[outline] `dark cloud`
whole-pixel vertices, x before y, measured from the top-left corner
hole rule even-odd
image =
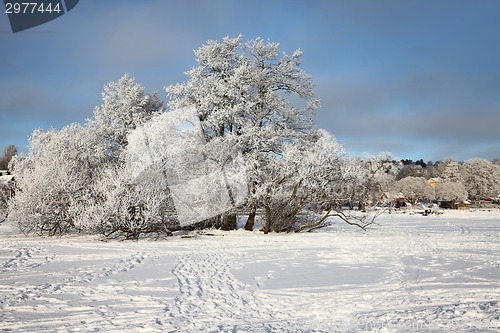
[[[365,151],[388,150],[401,156],[410,155],[426,157],[430,159],[443,154],[463,159],[475,156],[484,156],[491,159],[500,153],[491,147],[500,146],[499,130],[500,120],[500,100],[492,93],[498,89],[498,78],[481,78],[443,73],[413,73],[396,80],[386,76],[368,81],[366,77],[319,81],[318,94],[323,100],[323,107],[318,116],[319,122],[338,137],[347,146],[351,145],[355,152]]]

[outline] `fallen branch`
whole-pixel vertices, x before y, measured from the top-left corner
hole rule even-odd
[[[297,233],[301,232],[307,229],[307,232],[310,232],[316,229],[327,227],[324,223],[328,217],[339,217],[343,221],[349,225],[358,227],[364,231],[366,231],[369,226],[375,223],[375,219],[382,213],[382,211],[377,213],[372,216],[364,215],[359,217],[357,216],[347,215],[341,211],[336,211],[328,210],[319,221],[299,227],[293,232]]]
[[[330,216],[331,210],[328,210],[326,214],[318,221],[317,222],[300,227],[293,232],[298,233],[306,229],[309,229],[308,232],[312,231],[313,229],[317,228]]]
[[[374,223],[375,219],[378,215],[377,216],[373,216],[369,222],[365,223],[363,223],[367,216],[360,217],[348,216],[346,215],[342,212],[335,212],[337,213],[330,215],[333,216],[338,217],[344,221],[346,223],[350,225],[356,226],[360,228],[364,231],[372,224]],[[356,222],[353,221],[358,221]]]

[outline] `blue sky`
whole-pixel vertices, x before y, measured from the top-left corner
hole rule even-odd
[[[55,20],[29,30],[12,34],[6,14],[0,12],[0,149],[12,143],[27,153],[28,139],[34,129],[60,128],[72,122],[84,123],[92,114],[94,107],[101,104],[101,93],[105,84],[129,73],[149,91],[155,91],[166,101],[164,86],[187,80],[184,72],[195,65],[194,51],[208,40],[221,40],[226,36],[234,37],[242,33],[245,40],[260,37],[280,44],[282,50],[290,54],[299,47],[303,52],[303,67],[317,83],[316,94],[323,102],[316,118],[317,126],[329,130],[352,155],[390,151],[398,158],[441,160],[450,157],[460,161],[475,157],[491,159],[500,157],[500,1],[423,0],[305,1],[246,1],[192,0],[188,1],[138,0],[82,0],[73,10]]]

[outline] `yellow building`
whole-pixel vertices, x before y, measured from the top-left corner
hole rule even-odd
[[[435,188],[437,184],[439,181],[439,179],[437,178],[430,178],[428,181],[433,188]]]

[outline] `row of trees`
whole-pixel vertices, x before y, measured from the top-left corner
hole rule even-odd
[[[459,173],[463,171],[464,162],[458,162],[451,159],[447,159],[443,161],[432,161],[424,162],[422,159],[417,161],[413,161],[408,159],[403,159],[405,160],[401,160],[402,167],[396,177],[396,181],[409,176],[429,178],[446,178],[446,174],[452,172]],[[500,160],[495,159],[492,161],[487,161],[487,165],[488,164],[500,165]]]
[[[291,55],[280,52],[278,44],[256,39],[245,42],[239,37],[225,38],[222,42],[210,41],[195,51],[197,66],[187,72],[188,81],[166,87],[169,103],[165,106],[156,95],[146,93],[144,88],[128,75],[105,86],[102,105],[95,108],[93,117],[84,125],[72,124],[60,130],[36,131],[31,135],[29,156],[15,156],[10,165],[16,180],[17,191],[9,206],[10,218],[18,223],[23,232],[54,235],[74,230],[101,232],[107,235],[122,231],[127,238],[137,238],[141,233],[168,232],[182,228],[218,227],[229,230],[236,228],[236,214],[244,210],[248,218],[244,229],[253,230],[257,215],[262,211],[263,232],[300,231],[322,226],[328,216],[338,216],[348,223],[364,228],[374,221],[365,215],[347,216],[341,208],[347,204],[358,205],[364,212],[371,200],[394,186],[404,164],[395,162],[390,153],[363,159],[349,158],[335,139],[327,131],[313,129],[312,117],[320,104],[313,93],[314,81],[300,68],[302,51],[298,50]],[[199,127],[203,141],[200,164],[209,161],[223,169],[225,161],[242,159],[244,165],[246,189],[243,200],[237,201],[231,187],[226,188],[234,209],[187,226],[180,225],[175,203],[175,195],[166,170],[172,170],[172,156],[192,153],[188,144],[173,144],[169,151],[160,149],[162,140],[172,140],[167,131],[182,131],[186,128],[164,126],[165,116],[185,107],[194,107],[196,111],[194,124]],[[141,149],[135,140],[139,130],[143,134],[145,151],[152,161],[141,174],[137,175],[137,151]],[[197,186],[210,188],[219,185],[208,183]]]
[[[148,169],[149,177],[137,177],[133,169],[129,141],[133,131],[152,127],[162,122],[163,114],[193,105],[205,143],[202,154],[206,160],[219,161],[236,158],[238,153],[244,161],[247,189],[245,200],[228,212],[187,227],[217,226],[226,229],[236,229],[236,213],[243,208],[249,215],[244,229],[253,230],[257,213],[263,211],[264,232],[302,229],[307,224],[317,228],[319,222],[297,217],[306,208],[316,206],[327,210],[326,215],[317,217],[322,223],[328,215],[337,214],[347,222],[365,228],[364,221],[351,219],[340,211],[341,205],[359,193],[363,176],[361,166],[345,156],[342,148],[330,134],[322,130],[313,130],[312,116],[320,104],[313,93],[314,81],[300,68],[302,51],[298,50],[291,55],[280,52],[278,44],[256,39],[245,42],[239,37],[225,38],[222,42],[210,41],[195,52],[198,65],[187,73],[187,82],[165,87],[170,100],[166,106],[153,94],[147,94],[144,88],[127,75],[105,87],[103,94],[103,104],[94,110],[94,115],[85,125],[73,124],[59,130],[35,131],[30,139],[29,156],[14,158],[11,164],[18,189],[17,194],[10,204],[10,217],[18,223],[22,231],[53,234],[64,233],[74,229],[102,232],[107,235],[120,231],[130,238],[136,238],[143,232],[167,232],[181,228],[168,182],[161,178],[170,162],[168,154],[161,155]],[[150,140],[166,137],[160,132],[148,133]],[[179,145],[177,154],[188,153],[185,146]],[[209,187],[215,184],[202,184]]]
[[[449,202],[453,208],[456,203],[464,201],[468,199],[473,202],[477,202],[489,198],[497,198],[500,194],[500,164],[483,159],[478,158],[474,158],[461,163],[456,162],[452,160],[448,160],[439,164],[438,179],[436,177],[434,187],[425,177],[417,176],[408,176],[397,181],[394,185],[393,190],[400,192],[413,204],[419,201],[431,201],[436,200]]]
[[[414,162],[407,160],[395,161],[390,153],[383,153],[376,156],[372,156],[358,162],[367,173],[363,186],[366,192],[360,191],[360,196],[357,200],[363,210],[363,204],[367,199],[372,203],[381,197],[391,200],[402,194],[408,203],[413,205],[419,202],[446,201],[452,206],[468,199],[472,202],[476,202],[489,198],[497,198],[500,194],[500,163],[478,158],[470,159],[464,162],[457,162],[450,159],[437,163],[428,162],[424,168],[421,161]],[[423,176],[425,168],[431,168],[433,177],[427,177]]]

